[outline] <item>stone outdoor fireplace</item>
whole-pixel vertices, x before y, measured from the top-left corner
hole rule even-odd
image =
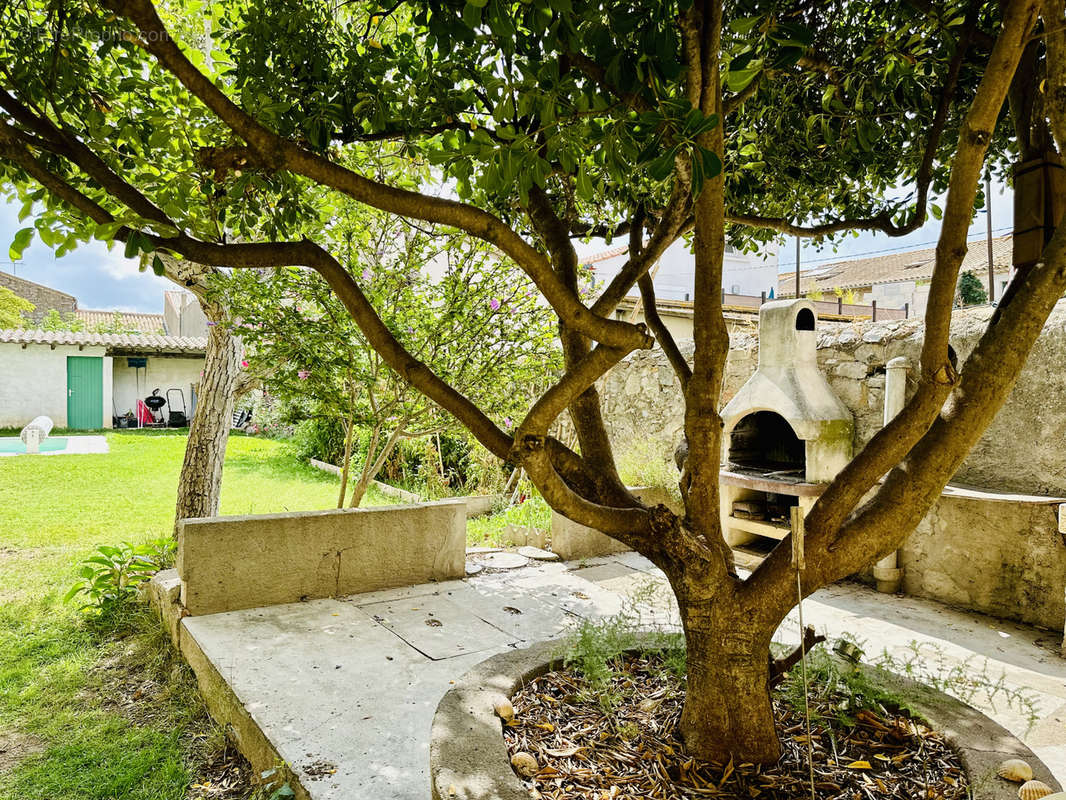
[[[807,300],[769,301],[760,308],[758,369],[723,409],[724,436],[721,487],[723,529],[730,546],[762,543],[762,550],[789,534],[791,507],[798,506],[806,513],[824,488],[848,462],[852,456],[853,415],[832,390],[818,366],[816,355],[816,317],[813,304]]]

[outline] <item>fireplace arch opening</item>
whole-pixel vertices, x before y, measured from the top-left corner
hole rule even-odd
[[[732,430],[729,445],[729,462],[739,467],[767,472],[788,472],[797,471],[802,475],[805,470],[806,450],[804,441],[798,438],[791,426],[780,414],[766,410],[754,412],[742,418]]]

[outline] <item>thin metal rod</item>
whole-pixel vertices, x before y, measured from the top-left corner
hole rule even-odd
[[[801,673],[804,690],[804,699],[810,788],[812,800],[816,800],[813,760],[814,759],[809,698],[809,687],[806,661],[807,657],[803,611],[801,570],[797,568],[796,573],[801,656]]]
[[[992,236],[993,225],[992,220],[991,193],[991,184],[990,173],[986,172],[985,181],[986,225],[987,254],[988,266],[988,300],[991,304],[995,299],[995,285]]]
[[[800,263],[801,241],[799,235],[796,238],[796,255],[795,278],[795,295],[796,299],[800,299],[800,272],[801,270]]]

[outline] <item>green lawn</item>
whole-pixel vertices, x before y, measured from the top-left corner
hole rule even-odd
[[[0,458],[0,672],[0,743],[12,740],[40,751],[7,770],[0,752],[0,797],[4,800],[89,800],[124,799],[163,800],[191,797],[236,797],[190,786],[224,775],[229,758],[223,737],[206,717],[188,669],[178,661],[144,609],[133,610],[119,619],[95,620],[60,599],[75,579],[76,565],[98,545],[157,538],[171,532],[177,480],[185,444],[184,433],[165,431],[107,433],[110,453],[98,455],[17,456]],[[222,492],[223,515],[331,508],[336,504],[337,478],[298,462],[283,444],[235,435],[229,440]],[[376,493],[367,502],[385,502]]]

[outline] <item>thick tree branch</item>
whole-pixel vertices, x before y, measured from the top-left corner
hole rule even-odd
[[[500,219],[478,208],[459,202],[401,189],[366,178],[270,131],[238,106],[192,64],[169,34],[150,0],[108,0],[107,7],[130,20],[142,32],[139,44],[224,123],[256,152],[259,162],[268,168],[289,170],[380,210],[406,217],[455,227],[496,246],[525,270],[559,317],[586,336],[610,346],[633,348],[651,345],[648,336],[627,323],[602,318],[590,312],[556,275],[547,259]]]
[[[544,436],[554,422],[575,400],[629,353],[600,345],[594,348],[565,372],[562,378],[542,395],[531,408],[516,432],[516,439],[526,434]]]
[[[943,224],[936,251],[937,257],[927,312],[918,389],[897,416],[887,424],[837,476],[806,517],[807,531],[838,531],[864,495],[925,436],[957,380],[956,368],[951,360],[948,342],[951,314],[959,269],[967,251],[966,241],[985,153],[1029,30],[1032,24],[1036,0],[1016,0],[1006,9],[1002,31],[990,57],[989,64],[963,124],[950,179]],[[749,580],[754,592],[772,579],[762,575],[766,561]],[[777,569],[772,578],[777,589],[783,591],[785,574]]]
[[[686,392],[688,384],[692,374],[690,366],[678,347],[674,338],[664,323],[657,309],[654,282],[650,275],[644,274],[639,278],[638,283],[641,295],[643,315],[649,327],[669,361],[680,383],[682,394]]]
[[[735,570],[731,551],[722,538],[719,501],[719,472],[722,423],[717,411],[729,341],[721,304],[722,271],[725,245],[724,232],[724,202],[725,182],[723,173],[705,180],[695,204],[693,323],[694,352],[692,370],[686,386],[684,423],[689,452],[682,479],[687,524],[691,529],[706,534],[710,547],[693,541],[693,555],[706,560],[709,552],[718,554],[705,565],[717,574],[719,585]],[[701,81],[699,107],[704,115],[717,114],[721,120],[721,85],[719,57],[723,7],[717,2],[694,3],[702,9],[698,19],[699,35],[685,34],[699,42],[699,51],[690,54],[690,71],[698,64]],[[697,145],[720,154],[724,149],[724,126],[720,124],[698,137]]]
[[[549,505],[573,521],[601,531],[643,552],[652,551],[656,531],[655,516],[652,512],[639,506],[618,508],[592,502],[575,493],[560,476],[553,465],[545,439],[537,436],[528,435],[516,441],[514,449],[509,458],[522,465]]]
[[[598,482],[601,486],[607,485],[611,494],[626,493],[625,487],[618,476],[611,445],[602,416],[602,408],[596,387],[590,382],[585,389],[570,400],[570,411],[580,445],[582,456],[601,476]],[[530,193],[530,218],[549,251],[562,280],[574,293],[578,293],[577,256],[568,234],[567,226],[553,208],[550,198],[542,189],[534,188]],[[566,371],[573,371],[590,356],[590,344],[587,338],[560,317],[559,330]]]

